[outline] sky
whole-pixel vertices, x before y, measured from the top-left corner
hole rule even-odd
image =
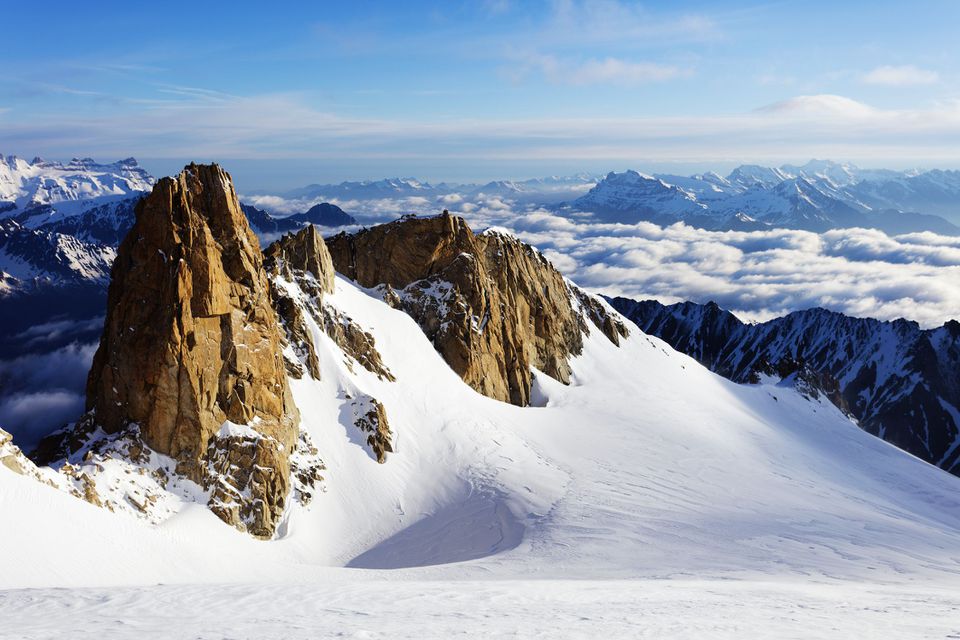
[[[184,3],[47,2],[42,13],[27,2],[4,7],[4,40],[4,63],[0,69],[0,153],[63,159],[88,156],[105,161],[134,155],[153,173],[169,174],[190,160],[224,162],[246,189],[292,188],[308,183],[412,174],[423,179],[465,181],[637,168],[649,171],[726,170],[741,162],[798,163],[816,157],[894,168],[960,168],[960,75],[956,27],[960,22],[960,4],[949,0],[924,2],[685,2],[450,0],[444,2]]]

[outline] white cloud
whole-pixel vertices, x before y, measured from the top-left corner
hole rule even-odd
[[[784,115],[819,116],[836,116],[846,118],[857,118],[875,116],[878,112],[867,105],[852,99],[843,96],[828,94],[819,94],[817,95],[803,95],[794,97],[762,107],[756,111],[763,113]]]
[[[764,320],[796,310],[819,306],[856,316],[888,320],[905,317],[926,326],[937,326],[960,315],[960,238],[925,231],[892,236],[873,229],[838,229],[822,233],[785,229],[758,231],[706,231],[679,223],[665,228],[648,222],[618,224],[595,222],[588,215],[574,219],[538,207],[522,206],[506,198],[458,193],[438,197],[432,202],[421,199],[357,201],[339,204],[367,224],[393,219],[405,213],[434,215],[444,208],[465,217],[475,230],[499,226],[540,249],[564,274],[585,287],[603,293],[671,303],[686,300],[704,303],[712,300],[747,320]]]
[[[84,390],[86,379],[97,344],[70,344],[56,350],[44,353],[33,353],[8,360],[0,360],[0,420],[0,426],[14,435],[18,444],[28,450],[35,446],[41,437],[79,417],[84,409]],[[32,328],[22,335],[37,337],[47,329],[57,335],[64,328],[58,323],[49,323]]]
[[[127,115],[62,115],[51,121],[26,114],[0,114],[0,149],[30,148],[30,154],[127,157],[148,148],[150,157],[223,161],[230,158],[347,159],[400,162],[417,159],[437,163],[438,171],[449,161],[536,160],[604,161],[712,162],[739,158],[762,163],[776,163],[803,157],[835,157],[874,163],[887,159],[914,164],[956,163],[956,149],[960,139],[960,105],[948,102],[923,110],[883,110],[839,95],[797,96],[753,112],[721,116],[661,116],[609,118],[539,118],[488,120],[459,119],[422,121],[347,118],[315,109],[296,95],[267,95],[217,100],[193,99],[174,105],[159,104]]]
[[[696,13],[670,14],[654,13],[638,3],[619,2],[615,0],[555,0],[544,28],[531,36],[536,42],[545,42],[558,46],[581,46],[585,44],[602,44],[608,47],[614,42],[636,47],[648,46],[652,43],[700,42],[714,40],[720,36],[720,28],[715,20],[703,14]]]
[[[936,84],[940,79],[939,74],[935,71],[922,69],[912,65],[891,66],[886,65],[877,67],[864,75],[862,81],[868,84],[892,86],[906,86]]]
[[[483,8],[489,13],[493,15],[499,15],[510,11],[512,7],[510,0],[484,0],[482,4]]]
[[[872,317],[887,320],[905,317],[926,326],[937,326],[960,315],[960,239],[928,232],[889,236],[880,231],[864,229],[840,229],[822,233],[783,229],[760,231],[706,231],[679,223],[666,228],[645,222],[629,225],[592,222],[588,219],[574,220],[543,209],[505,208],[502,199],[491,203],[478,203],[472,211],[451,207],[452,211],[463,214],[474,227],[501,226],[538,248],[567,276],[583,286],[603,293],[643,299],[652,298],[667,303],[688,300],[704,303],[712,300],[747,320],[764,320],[796,310],[820,306],[859,317]],[[418,213],[437,213],[428,208]]]
[[[552,56],[539,56],[534,59],[533,65],[543,73],[547,79],[554,83],[575,85],[612,84],[627,86],[663,81],[691,74],[689,70],[670,65],[665,65],[649,62],[633,62],[612,57],[575,62],[568,60],[559,60]]]

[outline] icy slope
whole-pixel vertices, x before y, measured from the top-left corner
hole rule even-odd
[[[928,579],[960,584],[960,505],[958,480],[864,433],[831,406],[812,402],[783,387],[736,385],[704,369],[693,360],[636,331],[617,348],[596,331],[586,340],[584,354],[572,361],[574,380],[569,388],[539,375],[534,396],[541,406],[520,408],[481,397],[459,380],[409,317],[339,277],[334,294],[324,299],[372,333],[384,362],[397,381],[382,379],[353,363],[312,323],[321,368],[320,379],[290,380],[303,420],[326,464],[324,488],[307,508],[292,507],[276,541],[256,541],[224,525],[204,507],[187,502],[170,518],[156,527],[125,514],[107,512],[0,467],[0,587],[326,579],[364,578],[368,573],[323,567],[349,565],[376,569],[428,565],[402,574],[424,578],[479,577],[648,578],[672,576],[772,578],[810,576],[879,581]],[[395,452],[379,465],[350,417],[351,401],[363,393],[379,399],[389,414]]]

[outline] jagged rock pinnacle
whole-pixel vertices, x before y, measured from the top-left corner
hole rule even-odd
[[[288,386],[281,354],[281,338],[258,242],[241,211],[230,177],[219,165],[190,165],[174,178],[163,178],[138,206],[136,224],[120,246],[112,272],[105,327],[87,384],[87,407],[98,425],[111,434],[136,423],[146,446],[178,460],[178,472],[213,489],[211,505],[222,518],[264,537],[272,534],[289,489],[289,454],[297,440],[299,417]],[[242,425],[248,428],[224,432],[224,425]]]

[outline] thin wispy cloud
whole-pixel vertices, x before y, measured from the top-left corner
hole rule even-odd
[[[584,44],[623,45],[633,48],[645,48],[667,41],[671,43],[712,41],[721,36],[721,28],[714,18],[702,13],[652,12],[644,5],[613,0],[555,0],[542,28],[534,32],[533,39],[541,44],[561,47],[580,46]]]
[[[912,65],[892,66],[885,65],[877,67],[864,75],[862,79],[865,84],[890,86],[894,87],[937,84],[940,80],[939,72],[916,67]]]
[[[873,117],[880,112],[865,104],[844,96],[825,94],[817,95],[801,95],[758,108],[758,113],[777,114],[789,116],[811,116],[820,117],[825,116],[844,119],[860,119]]]
[[[642,61],[638,62],[611,57],[578,61],[559,59],[553,56],[532,56],[528,66],[536,70],[553,83],[577,85],[610,84],[624,86],[633,86],[664,81],[683,76],[691,75],[692,71],[675,66]]]
[[[0,103],[11,110],[1,115],[0,146],[8,153],[54,157],[101,156],[194,159],[347,159],[395,162],[399,174],[406,159],[436,159],[436,175],[454,159],[462,162],[591,161],[591,171],[639,161],[700,163],[773,162],[817,156],[887,164],[957,165],[960,128],[947,81],[952,69],[937,53],[954,40],[951,11],[941,10],[937,17],[886,7],[873,8],[871,30],[878,40],[897,36],[897,59],[939,60],[937,70],[920,65],[877,65],[878,52],[851,44],[842,6],[813,11],[785,2],[738,8],[608,0],[547,0],[521,3],[496,0],[484,3],[450,3],[385,6],[373,16],[345,8],[305,7],[294,16],[232,13],[230,25],[220,23],[213,7],[195,7],[196,23],[212,27],[160,33],[108,29],[79,12],[73,17],[85,26],[45,47],[34,47],[27,34],[13,33]],[[790,55],[808,44],[811,24],[823,35],[818,57]],[[905,44],[903,21],[923,22],[922,37]],[[139,25],[147,11],[130,6],[121,19]],[[911,92],[889,92],[880,100],[877,87],[911,86]],[[39,81],[65,89],[54,91],[33,86]]]
[[[558,157],[610,161],[655,158],[666,161],[710,161],[730,158],[777,159],[788,149],[790,157],[839,157],[853,160],[895,156],[903,162],[955,161],[960,134],[960,106],[950,102],[915,110],[884,110],[842,96],[828,95],[798,96],[753,111],[723,116],[659,116],[624,118],[598,118],[448,119],[438,120],[358,118],[315,109],[299,94],[271,94],[246,97],[192,90],[179,101],[146,105],[142,109],[117,115],[63,115],[25,120],[1,113],[0,148],[15,149],[29,144],[33,153],[52,155],[55,149],[73,148],[91,155],[126,157],[148,145],[154,157],[207,158],[379,158],[548,159]]]

